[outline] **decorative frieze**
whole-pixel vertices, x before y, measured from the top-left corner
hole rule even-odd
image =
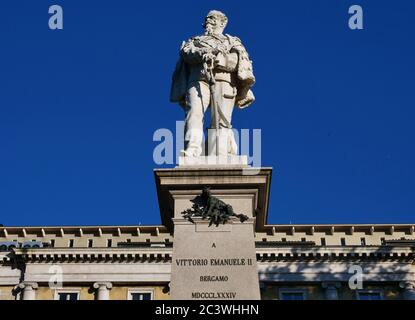
[[[325,260],[329,259],[348,260],[403,260],[410,261],[415,258],[415,254],[411,247],[407,247],[385,248],[381,246],[364,247],[360,246],[336,247],[314,247],[282,246],[280,247],[258,247],[256,251],[258,260],[263,261],[294,260],[302,259],[307,260]]]
[[[172,248],[140,248],[138,251],[136,248],[132,249],[106,248],[96,248],[88,250],[81,248],[69,248],[61,249],[58,248],[54,249],[15,249],[15,255],[24,261],[41,263],[44,262],[123,262],[152,261],[163,263],[171,261]]]

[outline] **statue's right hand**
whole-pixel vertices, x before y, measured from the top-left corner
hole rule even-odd
[[[212,50],[210,51],[213,55],[217,56],[219,54],[220,50],[217,48],[212,48],[214,49],[210,49]]]

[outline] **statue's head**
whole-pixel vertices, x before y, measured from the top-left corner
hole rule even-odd
[[[205,34],[208,35],[214,34],[218,35],[219,34],[223,34],[224,30],[226,27],[228,20],[228,19],[225,14],[221,12],[216,10],[211,10],[208,14],[205,19],[203,26],[205,29]]]

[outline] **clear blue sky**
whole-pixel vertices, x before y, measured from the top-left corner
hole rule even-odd
[[[234,123],[237,128],[262,128],[262,164],[274,168],[269,216],[271,223],[414,223],[415,219],[415,79],[415,2],[406,0],[384,1],[303,0],[281,1],[252,1],[245,5],[239,1],[162,1],[23,0],[0,2],[0,223],[7,225],[101,225],[158,224],[160,220],[153,173],[153,132],[160,127],[174,129],[175,121],[183,118],[182,109],[168,101],[171,77],[182,41],[201,32],[203,18],[210,8],[223,10],[230,19],[227,32],[242,39],[253,60],[257,83],[254,90],[258,101],[247,110],[235,112]],[[48,30],[48,7],[53,4],[62,5],[64,10],[64,31]],[[364,31],[353,31],[348,28],[348,7],[359,3],[364,9]]]

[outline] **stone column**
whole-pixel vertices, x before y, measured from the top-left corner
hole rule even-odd
[[[93,284],[93,288],[97,290],[97,300],[110,300],[109,297],[109,290],[112,289],[112,283],[108,282],[97,282]]]
[[[38,289],[38,284],[34,282],[23,282],[19,284],[19,288],[23,290],[23,300],[36,300],[36,291],[34,290]]]
[[[328,300],[338,300],[339,298],[337,289],[341,286],[339,282],[324,282],[323,281],[322,286],[325,290],[325,299]]]
[[[415,281],[404,281],[400,283],[399,286],[404,289],[403,294],[404,299],[407,300],[415,300]]]

